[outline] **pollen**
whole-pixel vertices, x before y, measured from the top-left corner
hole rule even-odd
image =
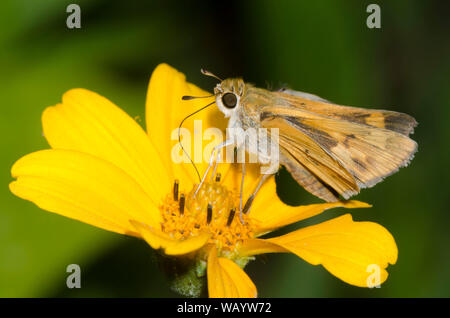
[[[174,183],[173,191],[164,198],[160,208],[163,220],[162,224],[162,230],[173,238],[179,240],[183,240],[207,231],[211,236],[208,243],[215,244],[217,248],[226,253],[233,253],[243,240],[253,236],[251,223],[246,214],[242,214],[243,224],[239,217],[239,192],[234,189],[229,189],[221,183],[221,178],[219,173],[212,182],[204,182],[195,196],[193,196],[199,185],[195,185],[189,192],[185,193],[182,191],[182,187],[176,179]]]

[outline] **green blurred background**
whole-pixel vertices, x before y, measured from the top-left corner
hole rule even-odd
[[[413,138],[419,143],[419,151],[411,165],[372,189],[365,190],[356,198],[374,204],[374,208],[351,211],[356,220],[373,220],[387,227],[396,239],[399,249],[399,263],[389,268],[390,278],[380,289],[362,289],[344,284],[320,267],[312,266],[292,255],[266,255],[249,264],[246,271],[257,285],[260,297],[450,297],[449,173],[450,107],[450,55],[448,6],[442,1],[233,1],[217,2],[80,0],[82,29],[66,28],[66,7],[71,1],[2,0],[0,11],[0,88],[1,104],[0,130],[2,155],[0,159],[0,297],[176,297],[169,289],[151,250],[144,241],[111,233],[41,210],[32,204],[15,197],[9,192],[10,168],[14,161],[30,152],[48,147],[42,133],[40,118],[43,109],[60,101],[62,93],[71,88],[82,87],[93,90],[109,98],[144,125],[144,104],[149,76],[158,63],[167,62],[186,74],[191,82],[211,91],[216,82],[201,75],[198,70],[203,66],[222,77],[243,75],[246,80],[263,87],[287,84],[293,88],[313,93],[342,104],[402,111],[414,116],[420,123]],[[287,203],[302,204],[317,201],[295,184],[283,170],[278,176],[279,194]],[[82,288],[70,290],[66,286],[66,265],[79,264],[82,270]],[[381,5],[382,29],[368,29],[366,8],[371,2]],[[312,223],[346,212],[337,209],[300,225]]]

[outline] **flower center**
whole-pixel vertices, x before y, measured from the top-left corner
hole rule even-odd
[[[179,190],[179,184],[177,179],[174,184],[173,193],[167,195],[160,207],[163,219],[162,230],[174,239],[181,240],[206,232],[211,234],[209,242],[214,244],[223,251],[233,252],[242,241],[253,236],[250,221],[246,214],[242,213],[243,224],[240,219],[239,214],[239,192],[230,190],[220,182],[220,174],[217,174],[215,181],[209,182],[204,182],[195,196],[194,195],[198,185],[194,185],[191,191],[185,194]]]

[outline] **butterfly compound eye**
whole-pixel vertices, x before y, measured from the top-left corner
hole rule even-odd
[[[227,93],[222,96],[222,101],[225,107],[229,108],[233,108],[236,107],[237,103],[237,98],[235,94],[231,93]]]

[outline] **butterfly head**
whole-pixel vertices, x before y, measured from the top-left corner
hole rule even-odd
[[[216,99],[216,104],[220,110],[224,113],[225,117],[230,117],[239,108],[241,99],[244,94],[245,89],[245,85],[244,81],[240,78],[234,78],[230,79],[226,79],[222,81],[215,87],[214,92]]]

